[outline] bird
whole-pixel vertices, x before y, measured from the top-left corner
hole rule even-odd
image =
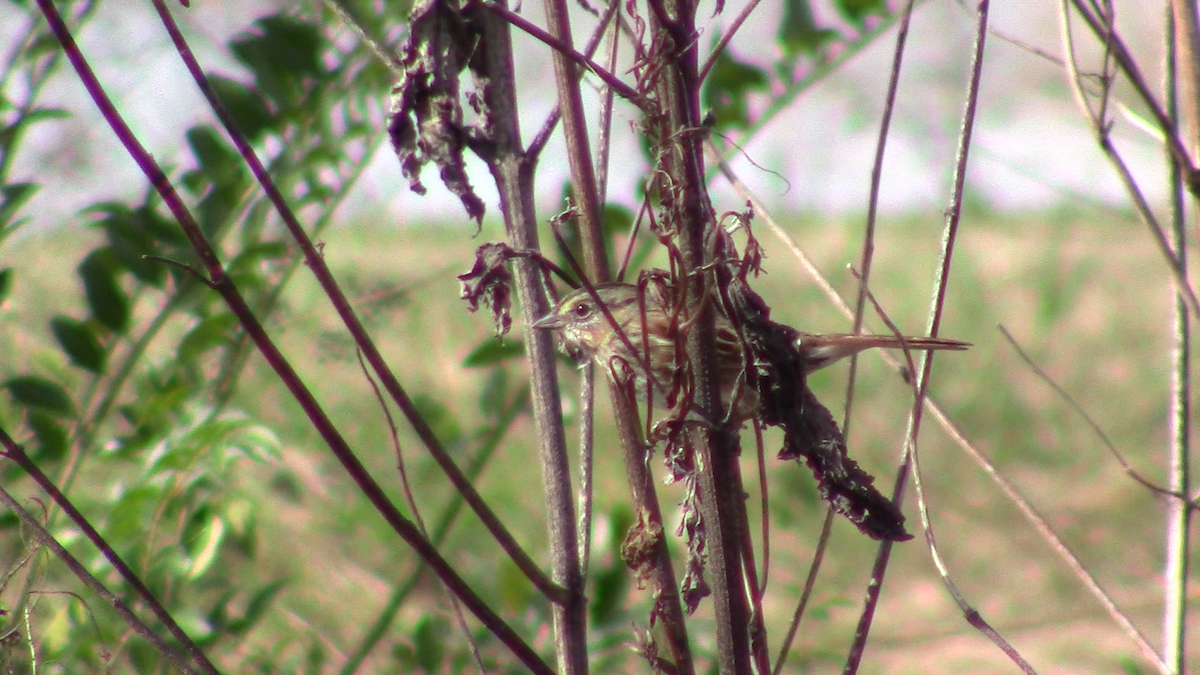
[[[868,536],[878,540],[903,541],[913,538],[905,529],[901,508],[873,487],[874,478],[848,456],[845,439],[832,415],[807,386],[807,375],[867,349],[958,350],[969,348],[969,343],[942,338],[837,333],[827,334],[808,333],[771,321],[765,304],[743,284],[727,290],[729,297],[738,299],[741,332],[716,304],[716,368],[727,422],[739,427],[751,419],[784,429],[784,443],[778,458],[802,460],[813,471],[820,495]],[[643,287],[626,283],[604,283],[570,292],[532,327],[556,332],[564,352],[580,364],[592,360],[620,387],[632,386],[635,396],[643,400],[652,395],[672,407],[682,386],[679,367],[683,338],[693,325],[691,315],[679,311],[664,271]],[[713,422],[690,403],[682,419]]]
[[[619,282],[594,284],[595,297],[585,288],[577,289],[561,299],[548,314],[534,323],[533,328],[556,331],[564,352],[578,362],[593,361],[609,374],[610,379],[626,381],[632,378],[635,393],[641,398],[645,398],[647,367],[653,375],[655,392],[670,392],[677,367],[676,358],[679,339],[686,328],[686,317],[676,317],[669,294],[660,285],[652,284],[640,295],[637,285]],[[879,348],[921,350],[962,350],[970,347],[969,343],[944,338],[922,337],[901,337],[884,334],[813,333],[793,330],[794,344],[800,355],[805,376],[867,349]],[[717,370],[725,407],[737,395],[736,419],[747,419],[755,413],[757,397],[738,388],[744,382],[745,358],[737,331],[727,317],[718,312],[716,319]],[[611,319],[600,308],[601,304],[607,309]]]

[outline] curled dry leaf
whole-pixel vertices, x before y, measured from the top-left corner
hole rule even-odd
[[[910,539],[911,535],[904,529],[904,517],[900,510],[873,485],[874,479],[847,456],[845,440],[831,413],[807,387],[805,376],[807,369],[803,355],[798,348],[799,332],[785,325],[770,321],[770,308],[747,284],[743,274],[730,279],[722,294],[729,315],[740,327],[755,367],[747,370],[747,382],[758,394],[760,402],[759,419],[763,424],[782,427],[785,434],[784,446],[778,455],[782,459],[802,459],[812,471],[818,483],[819,493],[836,511],[850,520],[864,533],[876,539],[899,541]]]
[[[481,302],[489,307],[495,327],[496,337],[502,337],[511,329],[511,300],[513,279],[506,266],[507,261],[518,255],[504,243],[492,242],[481,245],[477,250],[475,262],[471,270],[457,277],[462,284],[461,298],[467,301],[469,311],[474,312],[478,310]]]
[[[686,493],[682,505],[682,517],[676,536],[683,535],[688,547],[684,576],[681,582],[681,597],[687,614],[694,613],[702,599],[710,595],[712,591],[704,578],[704,571],[707,553],[707,535],[697,487],[698,479],[694,473],[689,476]]]
[[[621,558],[629,569],[634,572],[639,588],[645,588],[651,580],[655,563],[656,551],[662,540],[663,534],[661,525],[649,520],[643,512],[630,528],[621,545]]]
[[[457,9],[452,2],[428,0],[411,11],[409,37],[400,50],[400,62],[405,74],[392,90],[388,135],[412,190],[420,195],[426,193],[420,178],[421,168],[431,161],[438,169],[446,187],[459,198],[470,217],[480,224],[485,211],[484,203],[475,193],[467,177],[463,155],[463,147],[470,142],[473,131],[464,124],[459,92],[459,75],[477,55],[482,31],[472,14],[479,10]],[[476,73],[477,86],[486,86]]]

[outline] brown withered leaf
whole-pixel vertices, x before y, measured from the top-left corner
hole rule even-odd
[[[657,553],[657,548],[661,543],[663,535],[661,525],[648,520],[644,514],[640,514],[638,520],[631,526],[622,543],[620,551],[622,559],[628,568],[633,571],[639,588],[645,588],[651,581]]]
[[[461,298],[467,301],[469,311],[474,312],[478,310],[480,303],[487,305],[491,311],[497,337],[503,337],[511,328],[511,301],[513,278],[506,265],[507,261],[518,256],[507,244],[496,242],[482,244],[477,250],[475,262],[471,270],[457,277],[462,284]]]
[[[689,615],[695,612],[703,598],[708,597],[711,593],[711,589],[704,578],[704,571],[707,559],[707,535],[697,487],[698,478],[693,474],[687,481],[687,489],[685,495],[681,520],[676,536],[683,536],[688,548],[685,566],[685,574],[680,584],[682,600],[686,611]]]
[[[660,656],[657,643],[651,630],[644,629],[634,623],[633,630],[634,636],[631,647],[634,653],[643,657],[647,662],[652,672],[658,675],[675,675],[679,672],[677,666],[670,661]],[[650,626],[654,625],[653,617]],[[660,609],[656,605],[656,610]]]
[[[452,1],[428,0],[414,7],[410,15],[410,33],[400,52],[400,61],[404,74],[392,90],[388,127],[389,137],[411,189],[418,194],[426,194],[420,179],[421,167],[432,162],[439,169],[441,178],[449,190],[459,198],[470,217],[480,224],[485,211],[484,203],[475,193],[466,175],[463,151],[471,132],[464,124],[459,94],[459,75],[476,53],[481,37],[481,29],[471,15],[474,10],[458,9]]]
[[[840,514],[846,517],[864,533],[875,539],[901,541],[913,538],[904,528],[904,517],[900,510],[873,485],[875,479],[848,457],[844,438],[832,415],[806,385],[804,357],[798,347],[799,331],[770,320],[770,309],[759,295],[750,288],[746,280],[747,265],[736,275],[728,267],[719,266],[721,297],[728,317],[740,326],[755,367],[746,370],[747,385],[753,387],[760,399],[759,419],[763,424],[781,427],[786,435],[779,458],[801,460],[811,469],[818,483],[819,494]]]

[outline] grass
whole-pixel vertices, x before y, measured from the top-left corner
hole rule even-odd
[[[1161,506],[1125,476],[1082,420],[1024,366],[994,327],[1003,323],[1039,363],[1094,416],[1132,463],[1153,480],[1161,480],[1167,425],[1169,282],[1163,263],[1139,226],[1125,217],[984,217],[965,224],[952,271],[943,335],[974,342],[971,351],[937,356],[931,393],[965,432],[1024,493],[1147,635],[1158,631]],[[356,491],[272,372],[255,355],[239,387],[233,406],[271,426],[282,439],[282,459],[267,465],[245,463],[232,486],[254,504],[260,552],[253,563],[233,557],[227,563],[242,575],[290,580],[267,622],[248,639],[265,650],[285,635],[315,633],[335,664],[353,648],[391,589],[411,572],[417,560]],[[469,268],[477,244],[500,236],[494,225],[474,240],[466,229],[390,229],[356,226],[328,233],[323,252],[404,385],[427,413],[437,433],[463,461],[479,446],[473,431],[487,419],[485,390],[511,398],[525,386],[525,365],[516,359],[495,370],[463,368],[463,358],[492,335],[488,317],[466,312],[455,275]],[[928,417],[921,436],[922,465],[941,551],[964,594],[1024,655],[1045,672],[1118,672],[1137,651],[983,474]],[[966,624],[939,582],[920,538],[895,549],[864,672],[1009,672],[1002,654]],[[335,316],[309,275],[301,273],[286,292],[284,309],[270,320],[268,328],[349,441],[399,505],[402,501],[390,433]],[[51,314],[79,310],[73,268],[81,244],[63,233],[29,238],[9,247],[19,284],[7,310],[10,330],[0,331],[0,350],[29,360],[0,363],[0,378],[29,369],[65,369],[45,326]],[[806,468],[772,459],[779,439],[767,447],[772,524],[770,585],[766,608],[772,656],[802,585],[824,513]],[[789,663],[789,672],[828,672],[845,658],[875,546],[839,520],[815,596]],[[931,220],[901,219],[882,222],[871,287],[896,323],[912,334],[923,328],[941,224]],[[548,559],[533,424],[522,415],[476,484],[529,552],[543,565]],[[853,458],[890,486],[911,403],[909,388],[872,355],[861,361],[849,446]],[[532,636],[545,619],[545,610],[474,518],[465,513],[442,549],[475,588]],[[781,320],[814,333],[849,329],[777,243],[762,234],[770,258],[757,286]],[[836,222],[800,219],[791,231],[845,296],[853,295],[859,220]],[[602,526],[628,519],[628,496],[602,396],[597,441],[596,510]],[[402,421],[398,440],[425,516],[432,521],[454,495]],[[446,611],[441,589],[426,578],[371,665],[385,672],[391,649],[412,649],[421,617]],[[811,386],[840,419],[846,374],[843,365],[813,377]],[[645,620],[650,598],[634,588],[608,629],[619,633]],[[706,602],[691,635],[699,654],[711,654],[710,607]],[[620,527],[596,540],[596,567],[614,566]],[[618,642],[602,650],[621,669],[642,672]],[[574,371],[562,368],[568,414],[576,410]],[[660,498],[669,514],[682,496],[679,487],[663,487]],[[743,472],[757,475],[752,447],[745,445]],[[910,488],[905,508],[914,529],[919,526]],[[752,514],[760,512],[756,485],[748,485]]]

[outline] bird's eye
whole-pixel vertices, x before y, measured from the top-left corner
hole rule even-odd
[[[585,302],[578,302],[571,311],[578,318],[586,318],[591,312],[591,308],[589,304]]]

